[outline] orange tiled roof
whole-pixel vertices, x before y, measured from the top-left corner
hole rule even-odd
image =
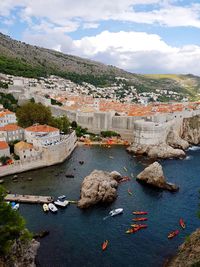
[[[22,129],[22,128],[15,124],[10,124],[6,125],[2,127],[0,127],[0,131],[15,131],[21,129]]]
[[[54,132],[60,130],[57,128],[55,128],[51,126],[47,125],[34,125],[32,126],[31,126],[25,129],[26,131],[35,132]]]
[[[9,114],[13,114],[15,113],[8,110],[4,110],[0,112],[0,117],[3,117]]]
[[[15,143],[15,148],[19,149],[17,150],[21,150],[32,149],[33,147],[33,145],[25,142],[23,141],[18,142],[16,145]]]
[[[9,148],[8,143],[4,141],[0,141],[0,148],[1,150]]]

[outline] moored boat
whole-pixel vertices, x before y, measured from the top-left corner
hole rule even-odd
[[[134,211],[133,214],[136,215],[144,215],[148,214],[148,212],[144,211]]]
[[[106,250],[107,247],[109,242],[107,241],[109,240],[105,240],[102,245],[102,249],[103,251]]]
[[[130,189],[128,189],[128,194],[131,195],[132,195],[132,193]]]
[[[61,201],[66,199],[66,196],[64,195],[62,195],[57,198]]]
[[[53,203],[49,203],[48,206],[50,211],[52,211],[54,213],[58,211],[58,210],[54,204]]]
[[[111,216],[115,216],[119,214],[123,213],[123,208],[117,208],[119,209],[115,209],[109,212],[110,217]]]
[[[136,221],[147,221],[149,219],[142,217],[140,218],[134,218],[131,220]]]
[[[168,234],[168,239],[172,239],[173,238],[179,234],[179,230],[176,230]]]
[[[58,198],[58,200],[54,201],[54,204],[61,207],[66,207],[69,203],[70,202],[66,200],[62,201],[61,202]]]
[[[141,229],[149,227],[147,226],[149,225],[141,224],[131,224],[131,227],[136,228],[140,228]]]
[[[48,204],[44,203],[46,204],[43,204],[43,211],[45,212],[49,211],[49,209]]]
[[[19,208],[19,203],[18,203],[13,206],[12,207],[13,210],[18,210]]]
[[[182,218],[180,218],[179,223],[182,228],[185,229],[186,227],[185,223]]]

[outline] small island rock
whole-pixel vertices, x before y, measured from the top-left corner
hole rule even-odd
[[[116,172],[111,172],[111,173],[104,171],[98,170],[94,170],[91,174],[85,177],[82,183],[81,192],[81,197],[78,203],[78,207],[81,208],[87,208],[91,206],[100,202],[107,203],[111,202],[115,200],[117,196],[117,192],[116,190],[118,186],[118,184],[117,180],[120,174]]]
[[[162,168],[162,167],[158,162],[154,162],[154,163],[150,165],[146,168],[138,175],[137,176],[137,180],[145,183],[162,189],[166,189],[170,191],[177,191],[178,189],[178,187],[176,185],[166,182]]]

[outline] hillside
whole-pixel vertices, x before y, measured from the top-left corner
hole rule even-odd
[[[67,55],[56,51],[27,44],[26,43],[14,40],[8,36],[0,33],[0,73],[5,73],[20,76],[37,78],[42,76],[46,76],[52,74],[60,76],[64,78],[69,79],[77,83],[87,82],[96,86],[105,87],[111,85],[116,81],[115,77],[121,77],[129,79],[127,80],[123,80],[124,86],[119,94],[123,94],[123,88],[127,89],[128,87],[133,86],[137,91],[137,93],[147,93],[167,90],[167,94],[159,100],[164,102],[173,100],[168,92],[172,91],[178,93],[180,97],[180,99],[186,96],[191,100],[199,99],[200,87],[200,77],[189,74],[187,75],[154,74],[150,75],[142,75],[130,73],[116,67],[70,55]]]

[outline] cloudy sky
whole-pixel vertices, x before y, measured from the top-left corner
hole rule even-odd
[[[191,73],[200,75],[200,0],[91,0],[0,0],[0,31],[16,39],[32,44],[57,50],[62,52],[96,60],[108,64],[114,65],[132,72],[141,73]]]

